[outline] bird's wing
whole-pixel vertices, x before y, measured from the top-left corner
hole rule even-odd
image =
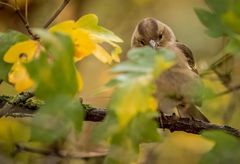
[[[180,49],[187,59],[187,61],[189,65],[192,70],[193,71],[198,74],[198,70],[197,70],[195,62],[192,51],[184,44],[179,42],[176,43],[176,44],[179,49]]]
[[[189,104],[185,105],[184,107],[180,106],[177,106],[178,114],[181,116],[179,117],[186,118],[192,118],[192,119],[206,122],[210,122],[206,116],[197,108],[197,106]]]

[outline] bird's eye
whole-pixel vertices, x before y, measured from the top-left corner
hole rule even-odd
[[[145,42],[142,40],[141,40],[139,42],[141,45],[145,45]]]
[[[159,39],[161,40],[163,36],[161,32],[159,35]]]

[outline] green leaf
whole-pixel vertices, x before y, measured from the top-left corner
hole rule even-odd
[[[240,6],[239,8],[240,3],[239,1],[229,0],[205,0],[206,2],[209,6],[211,10],[212,11],[207,11],[203,9],[195,9],[195,11],[197,15],[200,20],[208,29],[208,34],[213,37],[226,36],[232,37],[236,33],[240,34]]]
[[[157,142],[160,140],[160,136],[158,132],[157,133],[157,128],[158,128],[156,123],[152,118],[154,115],[150,113],[146,114],[147,113],[141,113],[136,117],[134,118],[128,127],[129,133],[129,135],[132,141],[134,147],[138,152],[139,150],[139,144],[142,143]]]
[[[58,96],[46,102],[44,106],[42,107],[34,118],[33,120],[32,133],[32,140],[38,141],[46,143],[51,143],[64,137],[67,135],[71,127],[75,127],[73,128],[78,132],[82,131],[81,130],[82,125],[83,121],[83,109],[81,105],[77,99],[73,99],[70,97],[62,96]]]
[[[209,28],[207,32],[210,36],[214,37],[218,37],[222,36],[226,34],[225,28],[224,28],[222,23],[219,18],[215,13],[212,13],[208,11],[201,9],[195,9],[195,11],[199,19],[205,26]]]
[[[133,147],[133,146],[130,139],[125,130],[125,132],[116,133],[112,138],[111,145],[108,155],[105,159],[104,163],[111,164],[124,164],[136,162],[138,158],[138,154]],[[122,155],[119,155],[120,154]]]
[[[156,88],[155,83],[156,78],[160,75],[161,72],[169,68],[175,64],[175,54],[172,52],[165,49],[155,50],[149,47],[142,48],[137,48],[129,51],[127,61],[121,63],[113,68],[113,71],[119,74],[110,81],[109,85],[115,85],[115,90],[113,94],[108,108],[110,113],[106,117],[104,123],[100,128],[103,129],[111,143],[110,152],[106,160],[109,163],[129,163],[136,161],[139,150],[139,146],[141,143],[154,142],[159,141],[160,137],[157,131],[157,126],[153,119],[157,114],[157,100],[153,97]]]
[[[218,13],[221,13],[219,14],[226,12],[229,8],[229,6],[231,2],[231,0],[205,0],[205,1],[210,8]]]
[[[220,164],[231,163],[239,163],[240,159],[240,141],[235,137],[229,134],[223,133],[225,132],[215,131],[204,131],[202,135],[207,138],[215,142],[215,144],[211,151],[203,156],[200,163],[205,164],[209,164],[216,163]]]
[[[161,72],[171,67],[175,62],[175,55],[171,52],[164,49],[159,50],[155,50],[149,47],[144,47],[130,50],[128,54],[128,60],[119,64],[113,68],[113,72],[119,73],[119,75],[109,82],[108,85],[117,85],[116,90],[113,95],[110,104],[110,109],[114,111],[118,119],[120,128],[125,126],[140,112],[153,112],[156,107],[153,105],[157,102],[150,102],[155,89],[154,85],[152,85]]]
[[[107,163],[130,163],[136,161],[138,157],[138,154],[140,150],[140,144],[143,143],[156,142],[160,140],[160,136],[157,132],[157,126],[153,119],[152,120],[153,115],[151,114],[141,113],[135,117],[129,124],[127,128],[119,131],[115,131],[111,138],[111,145],[108,156],[107,157],[105,161]],[[121,156],[118,155],[121,154]]]
[[[25,34],[15,31],[8,31],[10,32],[2,33],[1,32],[0,39],[0,45],[1,43],[0,52],[0,79],[7,81],[8,77],[8,74],[11,68],[12,64],[9,64],[3,61],[3,58],[8,49],[15,44],[19,42],[20,42],[30,39]]]
[[[238,54],[239,54],[240,50],[240,35],[239,37],[233,38],[231,38],[225,48],[225,50],[227,53]]]
[[[165,49],[155,50],[149,47],[143,47],[145,48],[141,48],[131,49],[128,53],[128,60],[119,64],[112,68],[112,71],[116,73],[121,73],[109,82],[108,85],[109,86],[116,84],[120,84],[120,82],[125,83],[131,82],[135,79],[139,78],[143,79],[145,78],[149,78],[149,76],[153,76],[150,78],[153,78],[157,76],[163,71],[167,69],[173,65],[175,61],[175,55],[174,53],[170,51]]]
[[[231,5],[233,9],[233,11],[239,18],[240,16],[240,10],[239,5],[240,7],[240,1],[232,1],[236,4],[232,5]]]
[[[98,25],[98,19],[96,15],[92,14],[88,14],[88,15],[83,16],[75,23],[79,26],[78,27],[88,30],[92,33],[100,40],[108,42],[110,41],[113,42],[122,42],[122,40],[112,32],[109,30],[103,27]]]
[[[134,72],[143,73],[147,73],[152,71],[152,69],[148,67],[142,67],[144,66],[138,65],[140,64],[136,62],[136,63],[128,61],[126,62],[125,62],[119,65],[115,66],[112,70],[112,72]],[[147,66],[147,62],[146,65]]]
[[[228,27],[231,31],[235,33],[240,34],[240,16],[239,16],[235,13],[233,11],[229,11],[222,15],[222,20],[227,27],[228,25]]]
[[[96,125],[96,127],[93,132],[92,138],[90,139],[94,140],[92,141],[98,143],[103,140],[107,140],[108,138],[112,136],[112,134],[117,133],[118,129],[118,122],[116,114],[112,111],[110,110],[107,115],[104,119],[104,121],[100,124]],[[105,133],[102,133],[103,132]]]
[[[68,133],[72,126],[78,132],[80,132],[82,126],[83,118],[83,109],[79,101],[74,98],[79,88],[77,78],[76,69],[73,58],[74,52],[74,47],[71,39],[67,36],[63,34],[57,33],[50,33],[46,31],[42,30],[35,30],[40,37],[41,38],[41,42],[45,49],[40,53],[39,57],[34,59],[29,63],[26,64],[26,67],[29,73],[31,78],[35,81],[36,85],[35,95],[45,101],[45,105],[42,107],[34,118],[33,122],[32,133],[32,139],[35,140],[47,143],[51,143],[55,141],[65,137]]]
[[[78,92],[78,88],[79,88],[77,79],[76,74],[76,70],[73,59],[74,51],[73,43],[69,37],[65,35],[58,33],[52,34],[45,31],[40,31],[39,35],[42,40],[42,43],[46,50],[47,51],[42,51],[38,59],[36,59],[27,64],[26,65],[27,69],[30,74],[30,77],[37,83],[36,90],[36,95],[45,100],[50,98],[61,94],[70,96],[74,96]]]

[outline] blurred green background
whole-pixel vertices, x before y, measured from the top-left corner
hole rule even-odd
[[[225,42],[224,38],[215,39],[208,36],[205,32],[205,28],[198,19],[193,8],[206,8],[204,0],[113,0],[71,0],[69,4],[58,17],[53,24],[62,21],[72,19],[76,20],[81,16],[90,13],[96,14],[99,18],[99,23],[103,26],[109,29],[125,41],[120,45],[123,49],[122,57],[123,59],[130,47],[131,35],[138,21],[146,17],[154,17],[169,25],[173,30],[178,40],[186,44],[192,51],[197,61],[198,68],[202,70],[206,69],[210,63],[214,61],[219,52],[222,48]],[[201,154],[207,151],[212,147],[212,143],[199,136],[187,134],[181,132],[170,134],[163,134],[169,136],[164,142],[156,145],[143,145],[147,151],[149,146],[152,152],[158,153],[150,158],[157,160],[161,159],[163,163],[167,161],[167,163],[175,163],[177,160],[180,163],[198,163]],[[89,103],[96,106],[105,107],[110,97],[111,91],[105,91],[99,94],[102,87],[112,76],[109,70],[110,66],[101,63],[92,56],[90,56],[78,63],[79,68],[84,80],[84,88],[81,94],[84,102]],[[239,121],[239,110],[235,110],[233,118],[227,121],[223,119],[225,114],[227,113],[231,98],[230,94],[205,102],[203,105],[203,111],[212,122],[219,123],[226,123],[235,127],[240,128]],[[44,24],[62,2],[61,0],[29,0],[29,20],[31,27],[42,27]],[[0,4],[0,31],[3,32],[9,29],[19,30],[26,33],[24,26],[13,10]],[[217,92],[224,90],[224,88],[215,76],[204,79],[206,85],[212,88]],[[0,94],[15,94],[12,88],[5,84],[0,86]],[[81,146],[85,148],[88,141],[88,135],[81,136]],[[17,0],[23,13],[25,0]],[[86,131],[91,131],[92,125],[87,124]],[[145,158],[142,160],[144,164]]]

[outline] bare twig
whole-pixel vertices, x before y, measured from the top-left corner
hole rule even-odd
[[[32,147],[24,146],[26,145],[16,144],[15,151],[14,150],[13,155],[15,155],[22,152],[27,152],[31,153],[40,154],[46,156],[53,156],[61,158],[70,159],[77,159],[86,160],[88,159],[105,157],[107,154],[107,152],[91,152],[82,154],[78,153],[78,155],[70,154],[67,153],[62,151],[62,154],[61,152],[57,152],[53,150],[43,149],[36,148]]]
[[[229,53],[226,53],[225,55],[224,47],[223,48],[219,54],[224,54],[224,55],[217,60],[209,66],[209,68],[201,73],[201,77],[202,77],[211,73],[215,73],[218,77],[221,82],[221,83],[228,89],[224,91],[219,93],[210,98],[215,98],[221,96],[232,93],[233,94],[231,103],[229,104],[223,115],[223,119],[224,123],[227,123],[231,119],[233,115],[236,110],[238,99],[238,98],[240,95],[240,93],[234,91],[236,91],[240,89],[240,85],[233,86],[232,83],[232,73],[234,66],[234,58],[233,54]]]
[[[28,19],[28,0],[25,0],[25,17],[27,22],[29,22]]]
[[[21,13],[19,9],[17,8],[16,7],[15,11],[17,15],[18,15],[20,19],[23,23],[27,31],[31,36],[33,40],[38,40],[39,38],[39,36],[33,33],[28,22],[25,18]]]
[[[240,85],[237,85],[233,87],[228,87],[228,89],[224,91],[217,94],[216,93],[216,97],[225,95],[231,93],[240,89]]]
[[[14,10],[15,10],[15,6],[12,5],[4,2],[0,2],[0,4],[1,4],[13,9]]]
[[[160,117],[155,118],[159,126],[159,128],[163,128],[168,129],[173,132],[174,131],[184,131],[190,133],[199,134],[201,131],[206,130],[221,130],[233,135],[237,137],[240,137],[240,131],[236,129],[223,125],[218,125],[210,123],[206,123],[201,121],[194,120],[187,118],[176,118],[176,116],[164,116],[162,119],[162,116],[158,116]],[[40,108],[43,103],[39,103],[38,101],[29,102],[29,99],[25,99],[28,97],[28,94],[24,95],[25,94],[22,94],[22,98],[18,99],[17,104],[12,97],[0,96],[0,117],[7,116],[15,117],[19,115],[20,116],[24,116],[26,113],[28,117],[32,115]],[[103,120],[107,114],[107,110],[105,109],[101,109],[92,107],[86,104],[82,104],[85,110],[85,121],[99,122]]]
[[[237,99],[233,94],[233,96],[230,102],[229,103],[228,107],[227,108],[227,109],[222,116],[222,119],[224,124],[228,124],[231,120],[231,119],[236,111],[237,107],[236,100]]]
[[[33,40],[37,40],[40,38],[35,34],[33,33],[27,20],[21,13],[19,7],[17,5],[17,1],[15,0],[15,6],[12,5],[4,2],[0,2],[0,4],[2,4],[11,8],[14,10],[15,10],[16,13],[20,19],[23,23],[27,31],[33,39]]]
[[[56,18],[62,11],[70,1],[71,0],[63,0],[62,4],[60,6],[53,15],[47,22],[44,26],[44,28],[48,28],[48,27]]]

